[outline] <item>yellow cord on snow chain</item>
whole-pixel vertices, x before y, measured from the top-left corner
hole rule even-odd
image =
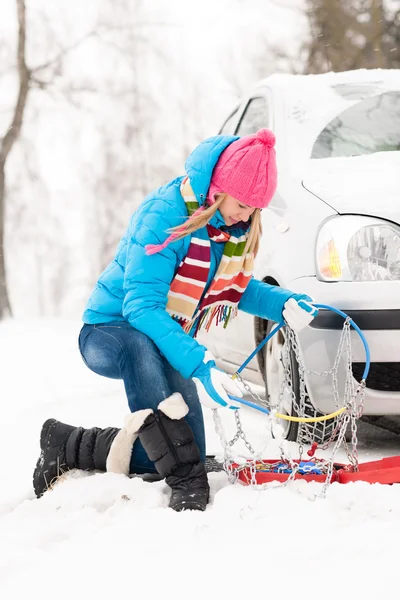
[[[289,421],[299,422],[304,423],[308,423],[324,421],[335,417],[341,414],[347,410],[347,407],[343,407],[338,410],[330,414],[319,417],[301,418],[303,417],[295,417],[278,413],[274,413],[274,416]]]
[[[347,407],[343,407],[332,413],[318,417],[295,417],[278,413],[274,413],[274,416],[281,419],[294,422],[305,423],[321,422],[335,417],[341,414],[347,410]],[[233,381],[239,376],[237,372],[230,376]]]

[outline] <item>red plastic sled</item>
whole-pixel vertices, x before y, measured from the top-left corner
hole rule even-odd
[[[364,481],[368,483],[372,483],[389,484],[400,483],[400,456],[386,458],[379,460],[359,464],[358,471],[355,472],[352,466],[338,463],[334,463],[334,468],[330,482],[347,483],[358,481]],[[290,473],[281,473],[265,470],[257,470],[255,474],[256,481],[259,485],[274,481],[283,482],[287,481]],[[325,482],[326,478],[326,474],[306,474],[296,473],[294,479],[299,480]],[[247,485],[251,485],[251,469],[246,467],[238,470],[238,479]],[[279,463],[280,459],[264,459],[263,462],[273,464]],[[240,465],[234,464],[232,468],[236,468]]]
[[[348,465],[344,468],[336,472],[339,483],[347,483],[357,481],[365,481],[369,483],[391,484],[400,483],[400,456],[394,456],[375,461],[359,464],[358,472],[354,472],[352,467]]]

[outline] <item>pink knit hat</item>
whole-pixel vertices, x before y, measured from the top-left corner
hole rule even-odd
[[[243,137],[230,144],[220,155],[213,172],[208,195],[209,201],[214,202],[214,193],[223,192],[248,205],[257,208],[266,208],[270,202],[276,190],[277,184],[277,177],[276,156],[274,147],[275,143],[275,135],[269,129],[261,129],[255,134]]]

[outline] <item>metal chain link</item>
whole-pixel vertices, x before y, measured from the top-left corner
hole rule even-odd
[[[313,459],[313,465],[326,475],[320,496],[325,497],[332,478],[335,465],[334,461],[339,448],[343,446],[354,471],[358,470],[357,433],[357,420],[362,416],[365,393],[365,381],[363,380],[356,387],[352,371],[351,340],[351,325],[349,317],[344,322],[332,368],[323,372],[305,368],[301,359],[297,334],[288,327],[285,328],[284,339],[281,354],[281,361],[283,368],[283,379],[277,400],[270,397],[263,399],[237,372],[234,377],[259,405],[267,407],[271,412],[267,418],[270,437],[273,437],[274,412],[282,412],[283,400],[288,394],[295,414],[302,418],[317,414],[307,391],[306,376],[332,377],[333,404],[336,410],[344,405],[347,410],[333,420],[332,431],[326,441],[317,445],[320,450],[326,450],[334,444],[329,460]],[[265,469],[281,469],[283,464],[290,472],[283,485],[287,485],[294,480],[299,471],[305,444],[314,444],[317,431],[317,423],[299,423],[298,445],[299,459],[295,461],[287,455],[283,446],[284,439],[280,445],[281,458],[279,462],[268,464],[259,456],[246,436],[240,418],[239,411],[234,411],[236,431],[231,441],[227,441],[219,412],[213,411],[215,429],[220,438],[224,453],[224,467],[231,482],[237,481],[239,472],[245,468],[247,481],[253,486],[258,486],[257,471],[260,465]],[[241,439],[250,454],[239,463],[233,460],[232,447]],[[299,391],[298,398],[294,389],[291,359],[292,351],[297,363]],[[345,377],[343,386],[344,394],[344,403],[340,398],[338,373],[342,361],[344,367]],[[345,438],[349,423],[351,428],[351,450]],[[327,425],[323,425],[323,436],[324,438]]]
[[[245,381],[239,373],[235,373],[235,378],[234,376],[235,381],[239,382],[243,387],[252,397],[255,400],[262,406],[266,406],[268,408],[270,407],[268,402],[263,398],[258,395],[256,391],[251,388],[249,384]]]

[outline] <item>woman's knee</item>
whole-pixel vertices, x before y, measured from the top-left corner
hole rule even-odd
[[[120,359],[123,349],[115,335],[110,331],[104,331],[103,326],[89,325],[85,325],[82,329],[79,338],[79,346],[82,357],[87,367],[96,373],[103,376],[116,379],[121,379]]]

